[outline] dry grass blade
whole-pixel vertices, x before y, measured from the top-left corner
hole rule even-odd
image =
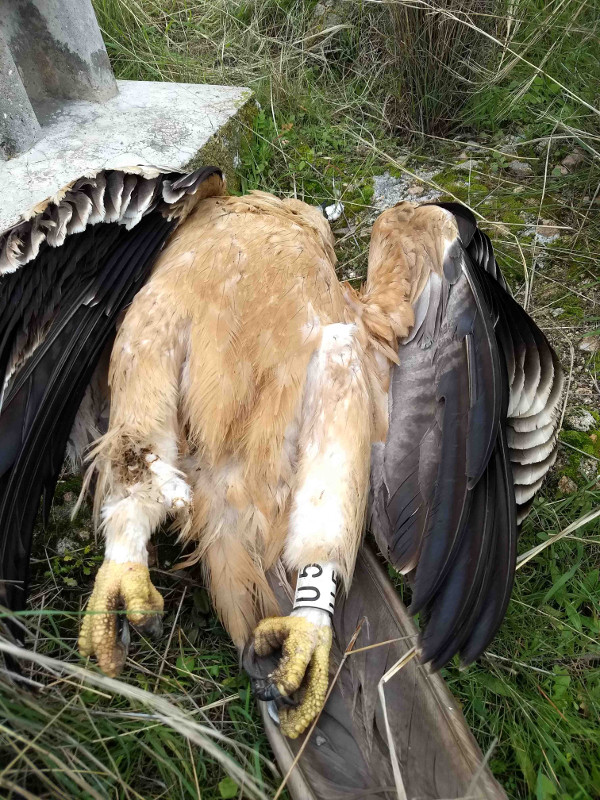
[[[407,800],[407,796],[399,764],[398,754],[389,722],[385,697],[385,684],[410,662],[417,654],[417,647],[413,646],[380,678],[378,685],[378,692],[383,711],[386,734],[391,761],[394,779],[398,800]]]
[[[580,518],[569,525],[564,529],[558,533],[550,537],[545,541],[521,555],[517,559],[516,569],[518,570],[544,550],[551,545],[582,527],[600,516],[600,508],[599,508]]]
[[[166,699],[120,681],[63,661],[52,658],[17,647],[0,636],[0,651],[16,659],[31,661],[55,674],[65,673],[80,679],[83,684],[98,687],[140,703],[152,709],[157,718],[167,726],[183,735],[194,744],[201,748],[224,768],[231,777],[243,786],[250,797],[266,800],[266,796],[261,788],[237,762],[213,741],[231,746],[240,752],[243,748],[224,735],[209,727],[196,722]]]

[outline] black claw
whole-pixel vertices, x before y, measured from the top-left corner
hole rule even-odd
[[[259,679],[251,680],[252,689],[254,694],[259,700],[268,701],[276,701],[283,697],[280,692],[272,681],[264,681]]]
[[[295,707],[299,704],[299,700],[295,699],[294,696],[288,696],[282,695],[279,699],[275,701],[277,708],[290,707]]]
[[[274,723],[279,727],[280,725],[280,718],[278,712],[277,706],[276,706],[275,702],[268,702],[267,705],[267,711],[269,716]]]
[[[251,686],[253,694],[260,700],[268,702],[274,702],[277,708],[290,707],[296,706],[299,702],[292,696],[282,695],[275,684],[271,680],[255,679],[251,679]]]
[[[149,617],[141,624],[135,627],[138,631],[157,640],[162,635],[163,627],[162,618],[156,614]]]
[[[252,691],[256,698],[263,701],[273,701],[278,708],[297,705],[297,701],[290,697],[282,695],[270,677],[277,663],[277,658],[273,655],[262,658],[256,655],[253,638],[245,646],[242,656],[242,664],[249,677]]]
[[[118,638],[124,650],[125,654],[128,654],[129,650],[131,637],[130,632],[130,628],[129,623],[126,617],[119,615],[118,620]]]

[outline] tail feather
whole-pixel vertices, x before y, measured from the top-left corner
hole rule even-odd
[[[289,777],[288,788],[293,797],[314,800],[338,800],[361,797],[396,798],[400,796],[394,779],[392,761],[378,689],[382,676],[416,643],[418,632],[385,572],[371,551],[364,546],[360,552],[352,584],[347,597],[339,600],[334,619],[335,634],[330,676],[332,681],[339,666],[343,663],[326,705],[306,745],[304,736],[296,740],[285,739],[268,715],[266,704],[261,704],[266,731],[283,775],[288,773],[300,751],[304,748]],[[440,676],[414,658],[384,686],[386,709],[406,797],[433,798],[458,798],[476,792],[478,796],[500,800],[506,796],[487,768],[482,767],[483,757],[459,709]],[[279,574],[270,581],[283,611],[290,610],[289,588],[283,585]],[[360,632],[354,647],[355,653],[344,656],[345,649],[359,627]]]

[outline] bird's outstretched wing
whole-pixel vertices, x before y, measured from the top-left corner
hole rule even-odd
[[[186,175],[152,168],[136,167],[106,171],[79,179],[33,211],[17,225],[0,235],[0,605],[16,610],[25,604],[32,532],[41,497],[47,514],[74,419],[101,353],[114,334],[116,320],[144,282],[168,235],[202,197],[225,193],[221,170],[210,166]]]
[[[399,363],[393,370],[389,393],[389,429],[386,442],[373,448],[370,525],[383,554],[400,572],[414,572],[412,613],[424,610],[427,623],[421,641],[423,659],[437,669],[459,651],[463,664],[472,662],[491,641],[503,618],[512,589],[518,528],[556,455],[558,418],[563,376],[557,357],[543,333],[509,293],[487,236],[478,229],[473,215],[460,204],[442,203],[419,207],[401,221],[405,229],[394,231],[409,257],[415,260],[422,290],[414,302],[415,325],[399,347]],[[455,240],[426,241],[440,235],[440,217],[454,218]]]

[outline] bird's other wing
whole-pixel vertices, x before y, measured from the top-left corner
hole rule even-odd
[[[414,572],[412,613],[424,610],[427,623],[421,638],[422,658],[438,668],[459,652],[464,664],[470,663],[486,648],[498,629],[510,598],[515,566],[517,530],[556,455],[558,415],[564,376],[556,356],[543,333],[508,292],[487,236],[478,229],[473,215],[461,205],[440,203],[417,207],[410,213],[404,212],[395,235],[418,268],[421,291],[414,299],[415,324],[398,349],[399,364],[392,369],[389,393],[389,428],[386,441],[373,447],[370,524],[382,553],[400,572]]]
[[[224,193],[224,180],[220,170],[210,166],[186,175],[147,167],[103,171],[76,181],[34,209],[16,225],[0,235],[0,605],[15,610],[25,607],[32,532],[41,497],[47,515],[74,419],[101,353],[113,335],[118,314],[128,305],[145,280],[168,235],[203,197]]]

